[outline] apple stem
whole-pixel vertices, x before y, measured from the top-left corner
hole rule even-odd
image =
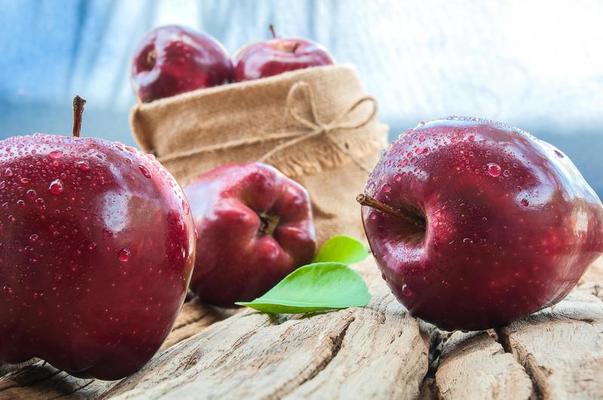
[[[364,206],[370,207],[395,217],[403,219],[409,223],[421,229],[425,229],[425,223],[423,219],[418,218],[414,218],[415,213],[408,210],[405,212],[402,210],[394,209],[394,208],[375,199],[362,193],[356,196],[356,200],[358,203]]]
[[[277,37],[274,26],[272,25],[274,24],[270,24],[269,27],[269,29],[272,35],[273,39],[276,39]]]
[[[73,137],[80,137],[80,134],[82,122],[82,117],[86,100],[82,98],[78,95],[76,95],[73,100],[73,124],[72,133]]]
[[[261,225],[258,233],[262,236],[267,235],[272,235],[278,225],[280,221],[280,217],[277,215],[273,215],[265,213],[261,213],[259,216],[261,221]]]

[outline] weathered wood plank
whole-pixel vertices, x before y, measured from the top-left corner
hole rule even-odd
[[[577,289],[564,301],[501,330],[498,337],[495,332],[447,333],[411,318],[390,294],[378,275],[373,260],[359,266],[373,293],[373,300],[369,307],[303,317],[281,317],[274,319],[262,314],[246,311],[213,325],[234,313],[201,306],[194,301],[186,304],[162,350],[142,371],[120,382],[102,382],[71,377],[41,361],[34,361],[18,366],[0,366],[0,399],[45,399],[58,397],[68,399],[111,398],[310,398],[417,398],[422,388],[421,398],[466,399],[526,398],[533,395],[549,398],[603,398],[603,259],[600,259],[585,275]],[[431,340],[431,363],[427,377],[429,341]]]
[[[538,393],[545,399],[586,399],[603,398],[603,302],[591,292],[581,287],[555,306],[544,310],[505,328],[501,332],[505,345],[525,367],[535,384]],[[589,284],[589,288],[595,288]]]
[[[435,376],[435,380],[438,396],[443,399],[485,400],[490,399],[528,399],[532,394],[532,382],[522,366],[515,359],[511,354],[505,352],[501,344],[496,341],[496,332],[490,331],[464,333],[457,331],[450,336],[442,345],[442,352]]]
[[[372,260],[360,267],[373,293],[373,300],[368,308],[344,310],[304,317],[282,317],[272,319],[266,315],[249,311],[213,325],[205,331],[163,352],[141,371],[112,388],[105,396],[123,399],[141,399],[176,398],[180,399],[245,398],[249,399],[292,398],[417,398],[428,364],[428,341],[421,333],[418,322],[407,315],[405,310],[393,298],[378,275]]]

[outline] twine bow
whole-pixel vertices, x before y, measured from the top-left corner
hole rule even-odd
[[[305,82],[298,82],[292,86],[288,93],[286,101],[286,110],[289,116],[299,124],[303,129],[290,132],[282,132],[251,138],[237,139],[213,145],[199,147],[158,158],[163,162],[187,157],[193,155],[231,149],[242,146],[281,140],[287,140],[276,146],[259,158],[258,161],[264,162],[283,150],[304,141],[323,135],[341,151],[345,154],[364,171],[368,173],[369,171],[347,148],[332,137],[333,132],[339,130],[347,131],[361,128],[371,122],[376,115],[378,110],[376,100],[370,96],[365,96],[358,99],[329,122],[322,122],[319,117],[312,87]],[[371,105],[370,113],[357,121],[353,121],[353,112],[366,102]],[[303,96],[305,101],[310,107],[309,118],[299,113],[296,99],[299,94]]]

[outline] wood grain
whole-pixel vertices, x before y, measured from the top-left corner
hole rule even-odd
[[[495,332],[484,332],[464,333],[457,331],[445,341],[435,377],[435,382],[439,397],[443,399],[463,399],[467,400],[498,399],[528,399],[532,394],[532,382],[522,366],[515,359],[511,354],[505,352],[501,344],[497,342],[497,336]]]
[[[506,348],[511,351],[527,370],[535,384],[538,394],[545,399],[588,399],[603,398],[603,302],[596,294],[596,285],[583,285],[568,296],[565,300],[550,308],[533,315],[526,319],[518,321],[503,329],[502,333]]]
[[[603,260],[599,259],[587,272],[577,288],[562,302],[495,332],[445,332],[409,316],[405,310],[391,295],[379,276],[373,261],[369,260],[358,267],[369,284],[373,299],[369,307],[305,316],[281,316],[274,318],[252,311],[235,312],[205,307],[193,301],[186,304],[162,350],[139,372],[119,382],[109,382],[74,378],[41,361],[33,361],[17,366],[0,366],[0,399],[90,399],[94,398],[141,399],[173,398],[178,399],[248,398],[253,399],[366,399],[412,398],[431,399],[526,399],[603,398]]]
[[[110,390],[105,396],[123,399],[152,399],[167,398],[190,399],[235,398],[258,399],[287,398],[413,398],[418,396],[421,383],[428,367],[428,341],[422,333],[416,320],[408,316],[404,308],[395,301],[383,284],[372,261],[359,266],[368,283],[374,298],[369,307],[332,312],[303,317],[281,317],[275,319],[263,314],[249,311],[215,324],[203,332],[169,349],[157,357],[140,372],[124,380]]]

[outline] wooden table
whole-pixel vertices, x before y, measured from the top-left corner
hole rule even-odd
[[[19,366],[0,366],[0,399],[78,399],[101,398],[138,399],[172,398],[177,399],[272,399],[279,398],[346,399],[433,398],[456,399],[525,399],[529,398],[582,399],[603,398],[603,259],[599,259],[589,270],[577,288],[562,302],[502,329],[478,332],[444,332],[411,317],[388,291],[370,259],[358,267],[369,283],[374,298],[368,307],[302,317],[281,316],[274,318],[252,311],[230,312],[205,307],[195,302],[187,303],[164,347],[140,372],[118,382],[106,382],[74,378],[41,361],[35,361]]]

